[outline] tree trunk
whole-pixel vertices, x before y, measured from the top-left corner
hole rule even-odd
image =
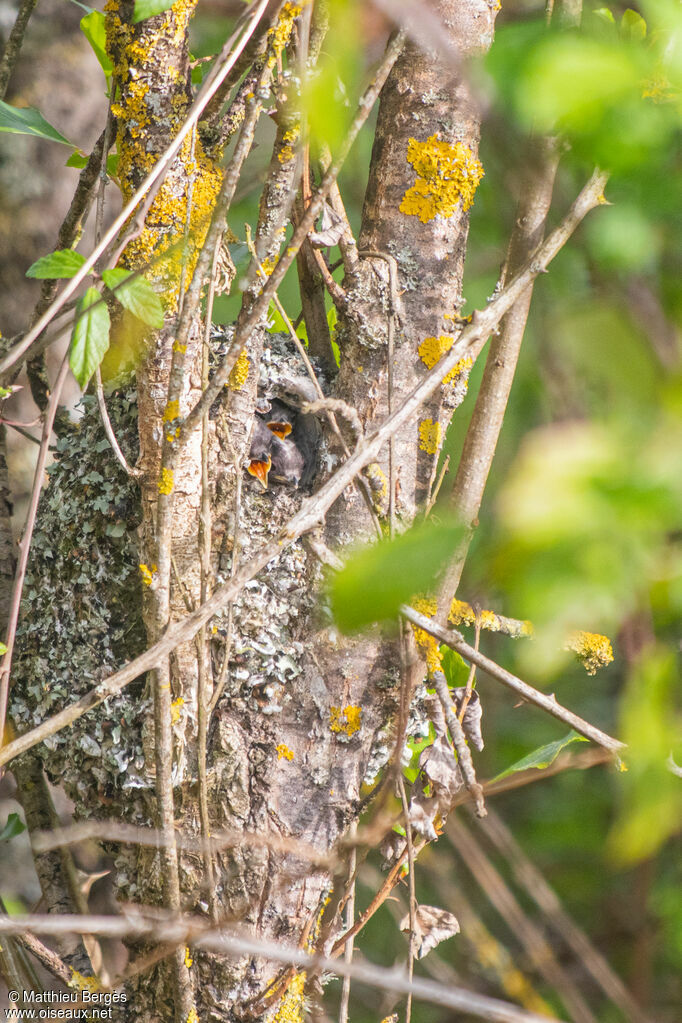
[[[218,683],[230,641],[225,687],[207,726],[206,790],[211,834],[226,829],[245,834],[245,842],[213,856],[214,890],[207,890],[206,857],[179,853],[181,909],[238,922],[263,938],[314,947],[333,878],[296,849],[296,841],[324,855],[333,849],[360,815],[362,780],[373,780],[393,750],[401,668],[396,642],[376,628],[359,638],[339,636],[326,611],[321,566],[305,538],[294,543],[210,623],[204,643],[184,643],[171,657],[172,781],[176,832],[198,836],[201,816],[198,692],[201,660],[209,665],[208,697]],[[168,403],[181,276],[190,277],[219,185],[219,171],[195,132],[183,146],[149,209],[144,230],[127,246],[123,261],[134,269],[156,258],[154,275],[166,307],[166,327],[146,340],[134,391],[118,391],[109,398],[111,420],[131,462],[139,442],[140,491],[111,457],[91,399],[77,435],[65,441],[44,498],[26,591],[21,654],[12,707],[14,722],[23,727],[42,719],[140,651],[163,627],[156,567],[162,442],[198,399],[202,385],[202,331],[197,321],[189,334],[178,405]],[[383,89],[362,224],[359,266],[344,280],[348,300],[339,308],[341,364],[333,392],[358,409],[366,430],[382,420],[448,348],[457,332],[469,209],[481,171],[477,158],[479,119],[466,83],[466,58],[490,45],[494,15],[487,0],[443,0],[435,6],[450,38],[439,54],[408,42]],[[276,534],[300,506],[303,491],[274,480],[267,490],[243,470],[254,413],[267,398],[277,410],[287,387],[306,376],[300,357],[287,336],[252,333],[237,372],[207,419],[206,444],[211,512],[211,575],[220,581]],[[114,60],[120,175],[126,199],[173,138],[190,103],[186,27],[195,4],[177,2],[171,11],[132,27],[133,0],[110,0],[107,6],[109,48]],[[131,686],[45,745],[41,752],[50,777],[66,786],[80,815],[157,825],[154,712],[151,681]],[[428,496],[442,439],[453,411],[465,395],[469,364],[462,364],[412,426],[402,432],[367,475],[381,529],[409,525]],[[264,994],[280,969],[270,961],[248,955],[236,959],[193,950],[182,974],[200,1021],[302,1019],[305,980],[290,970],[270,998]],[[201,600],[202,431],[197,429],[185,448],[173,481],[172,556],[168,618],[175,621]],[[262,262],[277,254],[296,185],[296,160],[281,160],[286,141],[281,122],[256,240]],[[165,896],[164,860],[156,849],[112,845],[120,899],[159,904]],[[178,1018],[171,980],[178,958],[164,960],[130,981],[125,1019],[142,1023]],[[372,517],[359,489],[349,488],[327,516],[325,543],[337,549],[372,533]],[[314,433],[318,482],[341,455],[335,438]],[[212,360],[229,341],[230,332],[212,339]],[[389,320],[394,313],[393,354],[389,395]],[[175,242],[190,239],[184,270]],[[339,920],[325,920],[325,937],[339,934]],[[121,348],[129,320],[118,324]],[[239,472],[242,501],[235,502]]]

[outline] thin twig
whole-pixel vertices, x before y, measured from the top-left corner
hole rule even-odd
[[[206,766],[207,756],[207,744],[210,659],[206,629],[204,624],[196,636],[198,664],[197,708],[199,801],[204,865],[206,874],[210,909],[213,921],[217,923],[219,912],[213,858],[209,843],[210,839],[210,823]],[[209,470],[209,417],[207,411],[202,422],[201,455],[201,497],[199,518],[200,597],[202,603],[207,599],[212,588],[211,553],[212,525]],[[202,356],[202,388],[208,385],[209,371],[209,349],[217,266],[222,240],[220,236],[215,243],[212,270],[207,301]]]
[[[414,948],[416,937],[416,911],[417,907],[414,875],[415,861],[411,832],[409,809],[402,773],[398,773],[398,787],[403,809],[409,874],[409,926],[410,930],[408,952],[408,968],[407,972],[408,978],[411,982],[413,976],[414,956]],[[412,1007],[412,991],[407,994],[406,1009],[406,1016],[405,1023],[410,1023]]]
[[[565,967],[557,960],[554,950],[542,931],[526,913],[505,881],[488,857],[476,838],[463,823],[461,817],[453,818],[449,822],[448,831],[451,842],[462,860],[510,931],[519,941],[530,961],[540,975],[559,995],[571,1019],[587,1023],[596,1023],[596,1018]]]
[[[17,62],[29,20],[37,3],[37,0],[23,0],[20,7],[6,44],[0,64],[0,101],[4,99],[13,70]]]
[[[569,725],[582,735],[615,754],[625,749],[626,745],[605,733],[558,703],[553,695],[549,696],[534,688],[493,661],[467,643],[459,631],[443,629],[432,620],[409,607],[402,605],[400,612],[406,619],[458,652],[465,660],[475,664],[492,678],[500,682],[520,695],[527,701],[541,708],[557,719]]]
[[[164,834],[157,828],[134,825],[116,821],[86,821],[31,834],[33,846],[36,853],[48,852],[53,849],[90,840],[97,840],[101,842],[131,844],[156,848],[164,848],[165,840]],[[220,830],[211,835],[209,845],[213,853],[243,845],[248,848],[267,849],[277,854],[294,856],[322,869],[332,869],[336,862],[334,855],[323,853],[303,841],[266,831],[256,832],[235,830]],[[175,837],[175,843],[178,849],[193,853],[201,851],[204,841],[178,832]]]
[[[345,906],[345,923],[346,929],[352,928],[354,922],[355,908],[355,880],[353,876],[356,869],[357,852],[353,847],[348,862],[348,871],[351,877],[348,894]],[[348,1014],[351,984],[351,977],[345,976],[343,982],[339,1013],[339,1023],[348,1023],[349,1018]],[[346,944],[344,950],[344,959],[345,963],[351,963],[353,958],[354,942],[352,936]],[[356,833],[356,825],[354,823],[351,832],[353,838]]]
[[[460,724],[463,722],[467,707],[470,701],[473,690],[473,685],[475,680],[476,668],[475,663],[471,663],[464,694],[459,711],[458,716]],[[476,616],[475,635],[475,641],[474,648],[478,653],[479,647],[481,627],[480,616],[477,612]]]
[[[98,405],[103,426],[106,436],[117,460],[127,475],[134,479],[139,479],[142,475],[142,470],[138,468],[130,466],[121,449],[112,427],[106,404],[103,388],[100,367],[98,366],[96,370],[95,382]]]
[[[459,543],[443,580],[437,618],[440,624],[446,624],[450,606],[456,594],[500,434],[522,344],[533,292],[532,280],[502,319],[499,331],[492,336],[483,376],[449,500],[452,513],[466,525],[467,531]],[[505,264],[500,279],[500,287],[525,264],[542,239],[552,199],[554,180],[559,160],[559,152],[555,139],[539,140],[532,148],[527,182],[521,198]]]
[[[389,297],[387,343],[387,407],[389,417],[393,411],[394,371],[394,350],[395,320],[397,315],[398,301],[398,268],[397,261],[394,256],[387,252],[374,250],[363,250],[358,254],[382,259],[387,263],[389,271]],[[395,526],[395,437],[392,433],[389,439],[389,511],[390,537],[394,538]]]
[[[252,955],[301,967],[306,970],[327,971],[340,976],[349,976],[360,983],[385,990],[405,994],[412,992],[415,997],[432,1004],[454,1009],[493,1023],[559,1023],[553,1018],[528,1012],[511,1004],[464,989],[420,978],[413,978],[411,983],[402,970],[384,968],[371,963],[347,963],[342,960],[310,955],[304,950],[276,941],[260,939],[243,930],[207,930],[205,919],[174,917],[134,918],[129,914],[125,916],[19,916],[0,921],[0,934],[19,933],[29,930],[45,934],[80,933],[102,934],[111,937],[161,940],[183,946],[187,945],[228,956]]]

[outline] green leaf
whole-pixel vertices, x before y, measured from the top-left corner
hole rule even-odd
[[[407,745],[412,753],[409,764],[403,767],[403,776],[413,785],[419,773],[419,761],[422,751],[427,747],[434,743],[436,736],[435,729],[433,723],[429,723],[429,733],[424,737],[417,739],[410,737],[407,741]]]
[[[79,169],[83,169],[88,163],[88,157],[83,152],[76,148],[73,153],[69,157],[66,162],[65,166]]]
[[[106,51],[106,40],[105,17],[102,12],[94,10],[81,19],[80,27],[89,42],[106,77],[110,77],[113,71],[113,65]]]
[[[615,19],[613,14],[611,10],[607,8],[600,8],[593,11],[594,15],[604,21],[610,24],[615,24]]]
[[[85,263],[85,257],[81,254],[72,249],[58,250],[40,258],[30,266],[26,273],[26,277],[37,279],[69,279],[74,277]]]
[[[462,526],[453,522],[436,525],[430,522],[412,528],[392,541],[384,540],[364,548],[350,556],[344,568],[331,580],[331,600],[333,614],[340,628],[346,632],[355,631],[373,622],[391,619],[397,616],[399,606],[420,591],[426,591],[432,586],[438,572],[449,560],[462,533]]]
[[[646,21],[640,14],[631,9],[627,9],[624,13],[621,20],[621,32],[627,38],[639,41],[646,39],[647,29]]]
[[[289,333],[289,329],[275,304],[271,303],[269,308],[268,317],[268,325],[267,329],[269,333]],[[302,320],[295,332],[298,337],[307,344],[308,341],[306,323]]]
[[[0,642],[0,656],[4,656],[7,652],[7,647],[5,643]],[[8,394],[12,393],[11,389],[5,388],[0,389],[4,391],[7,390]]]
[[[448,685],[452,688],[454,688],[466,685],[470,671],[469,665],[464,660],[459,653],[444,645],[440,649],[442,656],[442,666]]]
[[[0,841],[8,841],[20,834],[26,830],[26,826],[17,813],[10,813],[4,827],[0,832]]]
[[[84,169],[90,158],[77,148],[70,156],[66,162],[65,166],[72,167],[79,169]],[[117,173],[119,161],[119,155],[114,153],[109,155],[107,159],[107,171],[110,176],[115,177]]]
[[[567,735],[560,739],[540,747],[516,762],[493,779],[494,783],[510,775],[530,768],[543,769],[551,765],[563,749],[574,742],[589,741],[572,729]]]
[[[102,277],[104,282],[122,306],[143,322],[158,329],[162,328],[164,321],[163,308],[160,299],[147,280],[140,276],[133,275],[130,271],[119,268],[103,270]]]
[[[66,138],[43,118],[39,111],[33,108],[16,108],[0,100],[0,132],[30,135],[73,146]]]
[[[167,10],[171,7],[174,0],[135,0],[135,3],[132,22],[136,24],[148,18],[163,12]]]
[[[77,304],[77,317],[72,334],[69,358],[69,363],[73,373],[81,388],[84,390],[90,378],[100,364],[109,346],[110,316],[105,303],[96,288],[90,287]]]

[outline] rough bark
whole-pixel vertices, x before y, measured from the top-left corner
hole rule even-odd
[[[227,634],[232,638],[227,683],[209,725],[206,774],[210,828],[246,830],[300,840],[326,853],[345,835],[360,813],[362,780],[372,780],[391,754],[401,671],[396,645],[377,629],[360,639],[340,636],[326,613],[320,566],[304,541],[297,541],[244,591],[230,614],[217,615],[208,630],[213,685],[221,674]],[[147,341],[137,375],[137,393],[113,395],[109,410],[130,462],[136,399],[142,492],[109,459],[92,404],[75,439],[66,441],[44,498],[44,522],[59,520],[59,504],[73,484],[74,460],[93,475],[88,493],[67,500],[74,557],[68,573],[63,534],[55,558],[50,536],[38,537],[25,609],[23,661],[12,713],[23,726],[38,719],[132,653],[160,628],[154,569],[162,442],[198,397],[201,385],[201,335],[190,332],[178,407],[168,408],[179,266],[171,244],[189,230],[188,274],[207,225],[219,178],[196,138],[179,155],[150,207],[144,231],[126,248],[125,261],[134,268],[155,257],[153,276],[167,303],[167,327]],[[456,68],[409,43],[383,91],[359,249],[394,256],[398,270],[395,294],[390,294],[388,262],[383,256],[366,256],[347,286],[350,310],[341,323],[342,362],[335,392],[357,407],[367,427],[388,410],[388,311],[401,292],[394,356],[394,401],[408,392],[456,332],[465,245],[479,128],[461,64]],[[238,373],[209,416],[209,471],[212,512],[211,561],[219,581],[281,527],[300,505],[303,492],[275,482],[265,491],[257,480],[244,474],[241,507],[235,508],[236,469],[246,454],[257,403],[281,400],[292,380],[304,376],[299,354],[286,338],[253,332]],[[108,32],[120,91],[115,106],[123,192],[127,198],[172,137],[189,102],[186,25],[194,5],[189,2],[133,28],[131,0],[108,0]],[[132,686],[42,751],[52,776],[66,784],[80,813],[150,823],[156,819],[154,728],[148,690]],[[242,846],[214,856],[217,915],[250,927],[260,936],[313,946],[332,878],[300,857]],[[199,1020],[302,1019],[304,979],[292,972],[270,1000],[263,993],[279,971],[272,962],[250,955],[230,959],[203,951],[193,954],[188,976]],[[198,430],[184,449],[173,484],[170,621],[181,617],[200,594],[201,436]],[[198,834],[197,649],[194,643],[178,647],[171,660],[173,752],[171,770],[177,829]],[[425,496],[448,418],[465,393],[467,368],[463,365],[422,418],[396,440],[396,507],[402,522],[410,523]],[[277,253],[295,183],[294,168],[281,158],[286,127],[282,125],[255,240],[261,260]],[[155,849],[115,848],[119,897],[151,904],[162,901],[162,857]],[[494,14],[484,0],[446,0],[437,8],[462,59],[490,44]],[[50,617],[50,605],[35,583],[46,575],[60,590],[47,647],[58,646],[63,628],[82,637],[78,656],[66,650],[49,699],[35,684],[41,656],[32,622]],[[171,968],[164,960],[130,982],[126,1018],[141,1023],[173,1019]],[[349,488],[327,518],[327,543],[337,548],[370,532],[367,507],[355,490]],[[209,914],[202,855],[182,853],[179,874],[183,910]],[[449,160],[460,190],[438,194],[439,176],[434,170],[429,199],[407,199],[415,180],[418,160]],[[336,442],[326,436],[316,439],[318,479],[340,458]],[[377,515],[386,522],[388,458],[374,471]],[[212,341],[213,358],[229,341],[229,333]],[[60,571],[72,579],[68,607]],[[139,563],[147,587],[137,584]]]

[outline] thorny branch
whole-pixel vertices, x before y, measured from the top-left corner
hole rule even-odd
[[[595,172],[577,198],[563,221],[538,248],[524,268],[489,303],[484,310],[476,314],[447,354],[417,385],[396,410],[359,444],[356,450],[317,492],[302,503],[301,507],[276,538],[265,544],[235,576],[218,586],[210,597],[192,614],[168,627],[161,638],[144,653],[105,680],[80,699],[0,750],[0,765],[54,734],[158,664],[159,660],[181,643],[191,640],[198,630],[239,593],[243,586],[300,536],[317,525],[358,472],[377,457],[388,438],[416,415],[420,407],[440,386],[442,380],[465,354],[477,355],[491,332],[496,329],[503,315],[537,275],[543,272],[587,213],[601,202],[607,174]],[[610,749],[623,748],[621,744],[595,729],[602,738],[601,744],[611,743]],[[420,617],[419,627],[433,629],[432,621]],[[192,417],[202,405],[202,398],[195,407]],[[546,703],[553,707],[553,702],[545,697]]]

